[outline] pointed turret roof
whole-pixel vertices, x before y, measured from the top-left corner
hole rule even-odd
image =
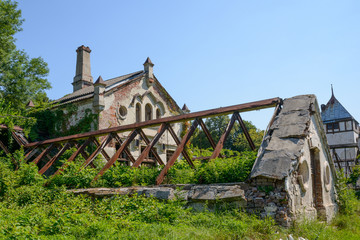
[[[27,107],[35,107],[34,103],[33,103],[31,99],[26,106]]]
[[[103,80],[101,76],[100,75],[94,84],[95,85],[104,85],[105,87],[106,84],[104,80]]]
[[[182,108],[183,111],[186,112],[190,112],[190,111],[185,103]]]
[[[334,95],[333,89],[331,86],[332,94],[332,95],[330,99],[326,105],[325,106],[321,113],[321,115],[323,122],[331,122],[338,121],[342,119],[354,119],[352,116],[345,108],[336,98]]]
[[[150,65],[154,66],[154,65],[148,56],[147,58],[143,65],[147,64],[151,64]]]

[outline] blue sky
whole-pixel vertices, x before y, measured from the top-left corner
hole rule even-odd
[[[75,74],[76,48],[81,45],[89,46],[92,50],[91,55],[92,74],[95,81],[100,74],[104,80],[143,69],[143,63],[148,55],[154,64],[154,74],[181,107],[185,102],[192,112],[276,97],[286,98],[302,94],[315,94],[320,104],[326,103],[331,95],[330,85],[333,84],[336,97],[355,118],[360,121],[359,102],[360,56],[360,1],[271,1],[267,0],[241,1],[186,1],[151,1],[79,0],[75,1],[21,0],[19,4],[24,20],[23,31],[16,35],[18,48],[25,50],[31,57],[41,56],[49,65],[50,73],[48,78],[53,88],[47,92],[51,99],[57,99],[72,91],[71,83]],[[265,129],[273,110],[263,110],[243,115],[244,119],[252,121],[258,128]]]

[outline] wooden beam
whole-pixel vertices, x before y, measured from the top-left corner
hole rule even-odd
[[[195,131],[198,125],[198,121],[199,120],[195,119],[192,125],[189,130],[184,136],[181,141],[179,145],[170,159],[162,170],[158,176],[156,180],[156,184],[158,185],[162,183],[166,174],[167,174],[168,170],[172,167],[183,150],[188,141]]]
[[[256,148],[254,142],[253,142],[249,133],[239,113],[235,112],[234,114],[239,123],[241,128],[242,128],[244,134],[249,144],[251,149],[254,151]]]
[[[165,131],[167,128],[167,124],[163,123],[159,128],[156,135],[154,137],[151,142],[147,143],[147,147],[143,150],[141,154],[135,162],[132,167],[137,168],[135,167],[139,167],[142,162],[148,155],[150,151],[151,150],[155,151],[156,150],[152,149],[154,145],[158,142],[162,135]],[[160,163],[158,160],[159,164],[165,165],[164,164],[160,158]]]
[[[329,145],[330,150],[331,149],[344,148],[358,148],[358,144],[356,143],[348,143],[350,144],[345,144]]]
[[[92,181],[92,182],[95,181],[104,174],[107,169],[108,169],[116,162],[120,155],[124,150],[124,149],[128,147],[129,145],[137,135],[138,133],[137,129],[135,129],[129,134],[127,138],[116,152],[112,157],[105,165]]]
[[[189,121],[198,118],[210,117],[214,116],[225,115],[235,112],[245,112],[249,111],[262,109],[267,108],[274,107],[281,102],[281,98],[273,98],[264,100],[247,103],[231,106],[219,108],[197,112],[175,116],[168,117],[157,119],[126,125],[105,129],[90,132],[68,136],[52,139],[26,144],[25,147],[32,147],[40,145],[49,144],[57,142],[66,142],[72,140],[79,139],[83,139],[87,138],[91,136],[99,136],[106,135],[112,132],[122,132],[129,131],[140,128],[144,128],[161,125],[163,123],[167,123],[169,124],[179,122]]]
[[[235,114],[233,114],[224,132],[220,138],[215,148],[213,153],[210,158],[210,159],[214,159],[218,157],[221,151],[228,136],[230,132],[234,125],[236,117]]]

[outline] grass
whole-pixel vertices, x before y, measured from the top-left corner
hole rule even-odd
[[[311,221],[296,222],[293,227],[286,229],[276,225],[272,219],[260,219],[256,216],[246,214],[240,209],[230,209],[213,212],[197,212],[185,207],[185,203],[180,201],[162,201],[152,198],[146,198],[142,196],[118,196],[109,198],[97,199],[81,195],[75,195],[66,191],[66,183],[60,186],[56,184],[44,186],[46,180],[37,173],[37,166],[30,164],[21,164],[19,171],[14,171],[12,164],[8,158],[0,158],[0,239],[281,239],[285,239],[290,233],[294,238],[301,237],[308,239],[360,239],[360,203],[353,190],[347,188],[345,179],[340,177],[338,184],[340,212],[330,224],[315,220]],[[76,184],[83,182],[88,178],[83,176]],[[22,155],[18,154],[18,160],[22,163]],[[68,183],[74,180],[68,179],[61,181]]]

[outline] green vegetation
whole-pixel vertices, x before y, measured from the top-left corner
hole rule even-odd
[[[216,159],[212,161],[195,161],[195,169],[191,168],[185,160],[178,161],[169,171],[164,183],[175,184],[180,184],[197,183],[202,184],[213,183],[236,182],[245,181],[249,175],[256,156],[256,152],[247,152],[241,153],[223,149],[222,154],[227,157],[224,159]],[[159,174],[162,168],[158,167],[153,168],[144,166],[139,168],[134,168],[119,164],[110,168],[97,182],[91,182],[99,171],[103,164],[100,157],[94,162],[98,169],[94,169],[89,167],[81,171],[79,171],[84,160],[82,156],[78,156],[74,162],[69,163],[62,174],[54,176],[47,180],[48,186],[65,186],[69,188],[104,187],[115,187],[141,185],[154,185],[156,178]],[[76,149],[73,148],[66,151],[59,161],[58,167],[67,160]],[[193,151],[193,155],[203,154],[206,155],[211,152],[208,150],[201,151],[197,149]]]
[[[15,171],[9,157],[0,157],[0,239],[281,239],[285,239],[289,233],[294,237],[303,237],[309,239],[360,239],[360,201],[356,199],[354,193],[346,187],[344,178],[340,177],[339,185],[340,213],[330,225],[319,221],[297,222],[292,228],[286,229],[276,225],[272,219],[260,219],[253,215],[249,215],[238,209],[227,209],[216,212],[197,212],[185,207],[185,203],[178,200],[166,202],[140,196],[129,197],[125,196],[97,199],[67,192],[65,187],[58,184],[43,185],[48,181],[37,173],[37,166],[23,163],[23,155],[21,151],[13,155],[21,163],[19,170]],[[71,179],[63,180],[66,186],[66,182],[72,182],[72,186],[87,185],[86,177],[82,176],[77,180]],[[69,169],[75,170],[78,163],[75,161]]]
[[[36,123],[31,129],[29,136],[30,141],[37,141],[76,134],[87,132],[93,130],[97,127],[98,121],[98,114],[93,113],[91,109],[86,109],[81,117],[82,118],[78,117],[76,124],[71,126],[70,121],[73,117],[77,115],[78,111],[78,106],[75,104],[65,104],[67,105],[58,106],[55,108],[50,109],[48,108],[44,109],[40,109],[30,114],[30,116],[36,119]]]
[[[22,30],[21,27],[23,20],[21,17],[21,10],[17,10],[17,3],[9,0],[0,0],[0,83],[0,97],[2,101],[6,102],[8,107],[15,111],[24,111],[27,103],[31,100],[37,105],[48,101],[44,90],[51,88],[50,84],[45,77],[46,77],[49,71],[46,64],[42,58],[31,58],[22,50],[18,50],[15,44],[16,38],[15,40],[14,35]],[[0,114],[3,107],[0,103]],[[2,121],[0,117],[0,124]]]
[[[231,131],[224,144],[224,148],[236,151],[252,151],[241,128],[239,123],[236,121]],[[227,124],[230,120],[229,116],[225,115],[221,116],[211,117],[206,119],[205,124],[207,128],[216,143],[218,141],[225,130]],[[264,131],[257,129],[252,123],[248,121],[243,121],[256,147],[259,148],[264,134]],[[194,147],[202,149],[211,148],[210,144],[203,131],[198,129],[197,129],[191,141]]]

